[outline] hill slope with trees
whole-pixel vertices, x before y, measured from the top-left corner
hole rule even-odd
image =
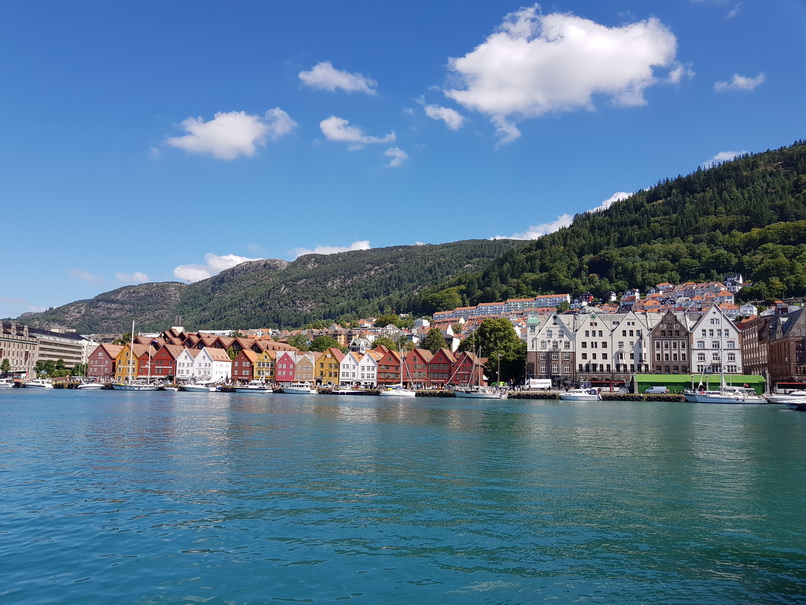
[[[179,319],[190,330],[265,327],[298,327],[320,319],[333,320],[345,315],[359,316],[376,315],[386,311],[402,312],[410,307],[422,288],[439,284],[456,275],[481,268],[510,249],[523,246],[525,242],[510,240],[466,240],[447,244],[388,247],[329,255],[306,254],[291,262],[273,259],[248,262],[224,271],[211,278],[189,285],[174,282],[154,283],[123,287],[86,300],[74,302],[40,313],[26,315],[20,318],[31,326],[44,328],[63,327],[75,328],[81,333],[121,332],[129,329],[133,318],[140,330],[162,330]]]
[[[454,278],[441,286],[424,292],[414,308],[420,313],[548,293],[592,294],[602,297],[611,291],[620,292],[635,286],[644,291],[660,282],[674,283],[722,279],[726,273],[739,272],[754,285],[742,291],[743,297],[759,299],[806,295],[806,144],[802,141],[789,147],[743,157],[688,175],[664,181],[602,211],[577,215],[571,226],[510,251],[484,269]]]

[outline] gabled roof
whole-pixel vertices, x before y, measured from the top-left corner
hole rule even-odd
[[[230,357],[224,349],[216,348],[207,348],[206,350],[213,361],[222,362],[231,362]]]

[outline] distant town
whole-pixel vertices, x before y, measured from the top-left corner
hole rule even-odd
[[[484,351],[461,351],[459,346],[489,318],[506,318],[527,348],[519,384],[526,387],[534,380],[558,389],[583,382],[604,388],[627,387],[636,390],[650,384],[686,387],[700,375],[725,375],[738,381],[769,389],[806,383],[806,318],[801,305],[778,301],[763,310],[748,304],[737,306],[735,296],[744,285],[741,275],[730,275],[723,282],[658,284],[645,295],[634,289],[597,304],[589,294],[573,298],[565,293],[488,303],[433,313],[433,317],[414,319],[405,329],[392,324],[378,325],[377,318],[365,318],[346,328],[335,324],[323,329],[288,330],[253,328],[189,332],[177,325],[158,333],[139,333],[123,344],[119,335],[85,335],[36,329],[14,322],[3,322],[0,334],[0,373],[24,381],[42,376],[44,368],[76,368],[89,380],[100,382],[150,380],[178,384],[200,382],[234,383],[256,381],[280,385],[301,381],[322,386],[355,385],[377,387],[398,384],[424,389],[476,383],[486,384]],[[332,339],[332,345],[321,351],[304,350],[300,343],[309,345],[321,337]],[[423,348],[422,343],[436,329],[444,340],[438,349]]]

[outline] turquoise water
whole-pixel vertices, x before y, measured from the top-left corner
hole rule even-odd
[[[327,603],[337,601],[364,603],[806,603],[806,415],[774,406],[720,406],[672,403],[501,401],[239,394],[40,391],[14,389],[0,393],[0,603]]]

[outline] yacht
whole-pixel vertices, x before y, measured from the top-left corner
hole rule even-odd
[[[13,379],[9,378],[3,378],[1,379],[0,380],[0,389],[11,388],[15,385]]]
[[[720,404],[763,404],[768,402],[765,398],[756,394],[752,388],[723,385],[716,390],[694,389],[688,389],[684,390],[684,396],[688,402]]]
[[[775,393],[766,397],[766,399],[769,403],[785,405],[791,409],[806,411],[806,390],[795,390],[788,393]]]
[[[244,385],[238,385],[233,388],[234,391],[240,393],[271,393],[273,392],[272,388],[267,385],[259,380],[253,380],[248,383]]]
[[[318,392],[311,387],[310,383],[306,382],[293,382],[288,385],[282,387],[282,392],[285,394],[315,394]]]
[[[181,386],[181,390],[189,392],[213,392],[217,391],[217,386],[211,383],[204,382],[202,383],[185,384]]]
[[[50,389],[54,388],[52,383],[50,379],[46,379],[38,378],[25,383],[25,387],[29,387]]]
[[[416,397],[416,391],[406,388],[401,385],[396,385],[380,391],[379,395],[383,396],[402,397]]]
[[[471,387],[454,389],[454,393],[457,398],[484,399],[506,399],[508,394],[494,387],[486,386],[469,386]]]
[[[597,389],[593,388],[573,388],[559,393],[559,397],[561,400],[572,401],[598,401],[602,399]]]
[[[97,382],[83,382],[76,387],[81,390],[100,390],[104,387],[103,383]]]

